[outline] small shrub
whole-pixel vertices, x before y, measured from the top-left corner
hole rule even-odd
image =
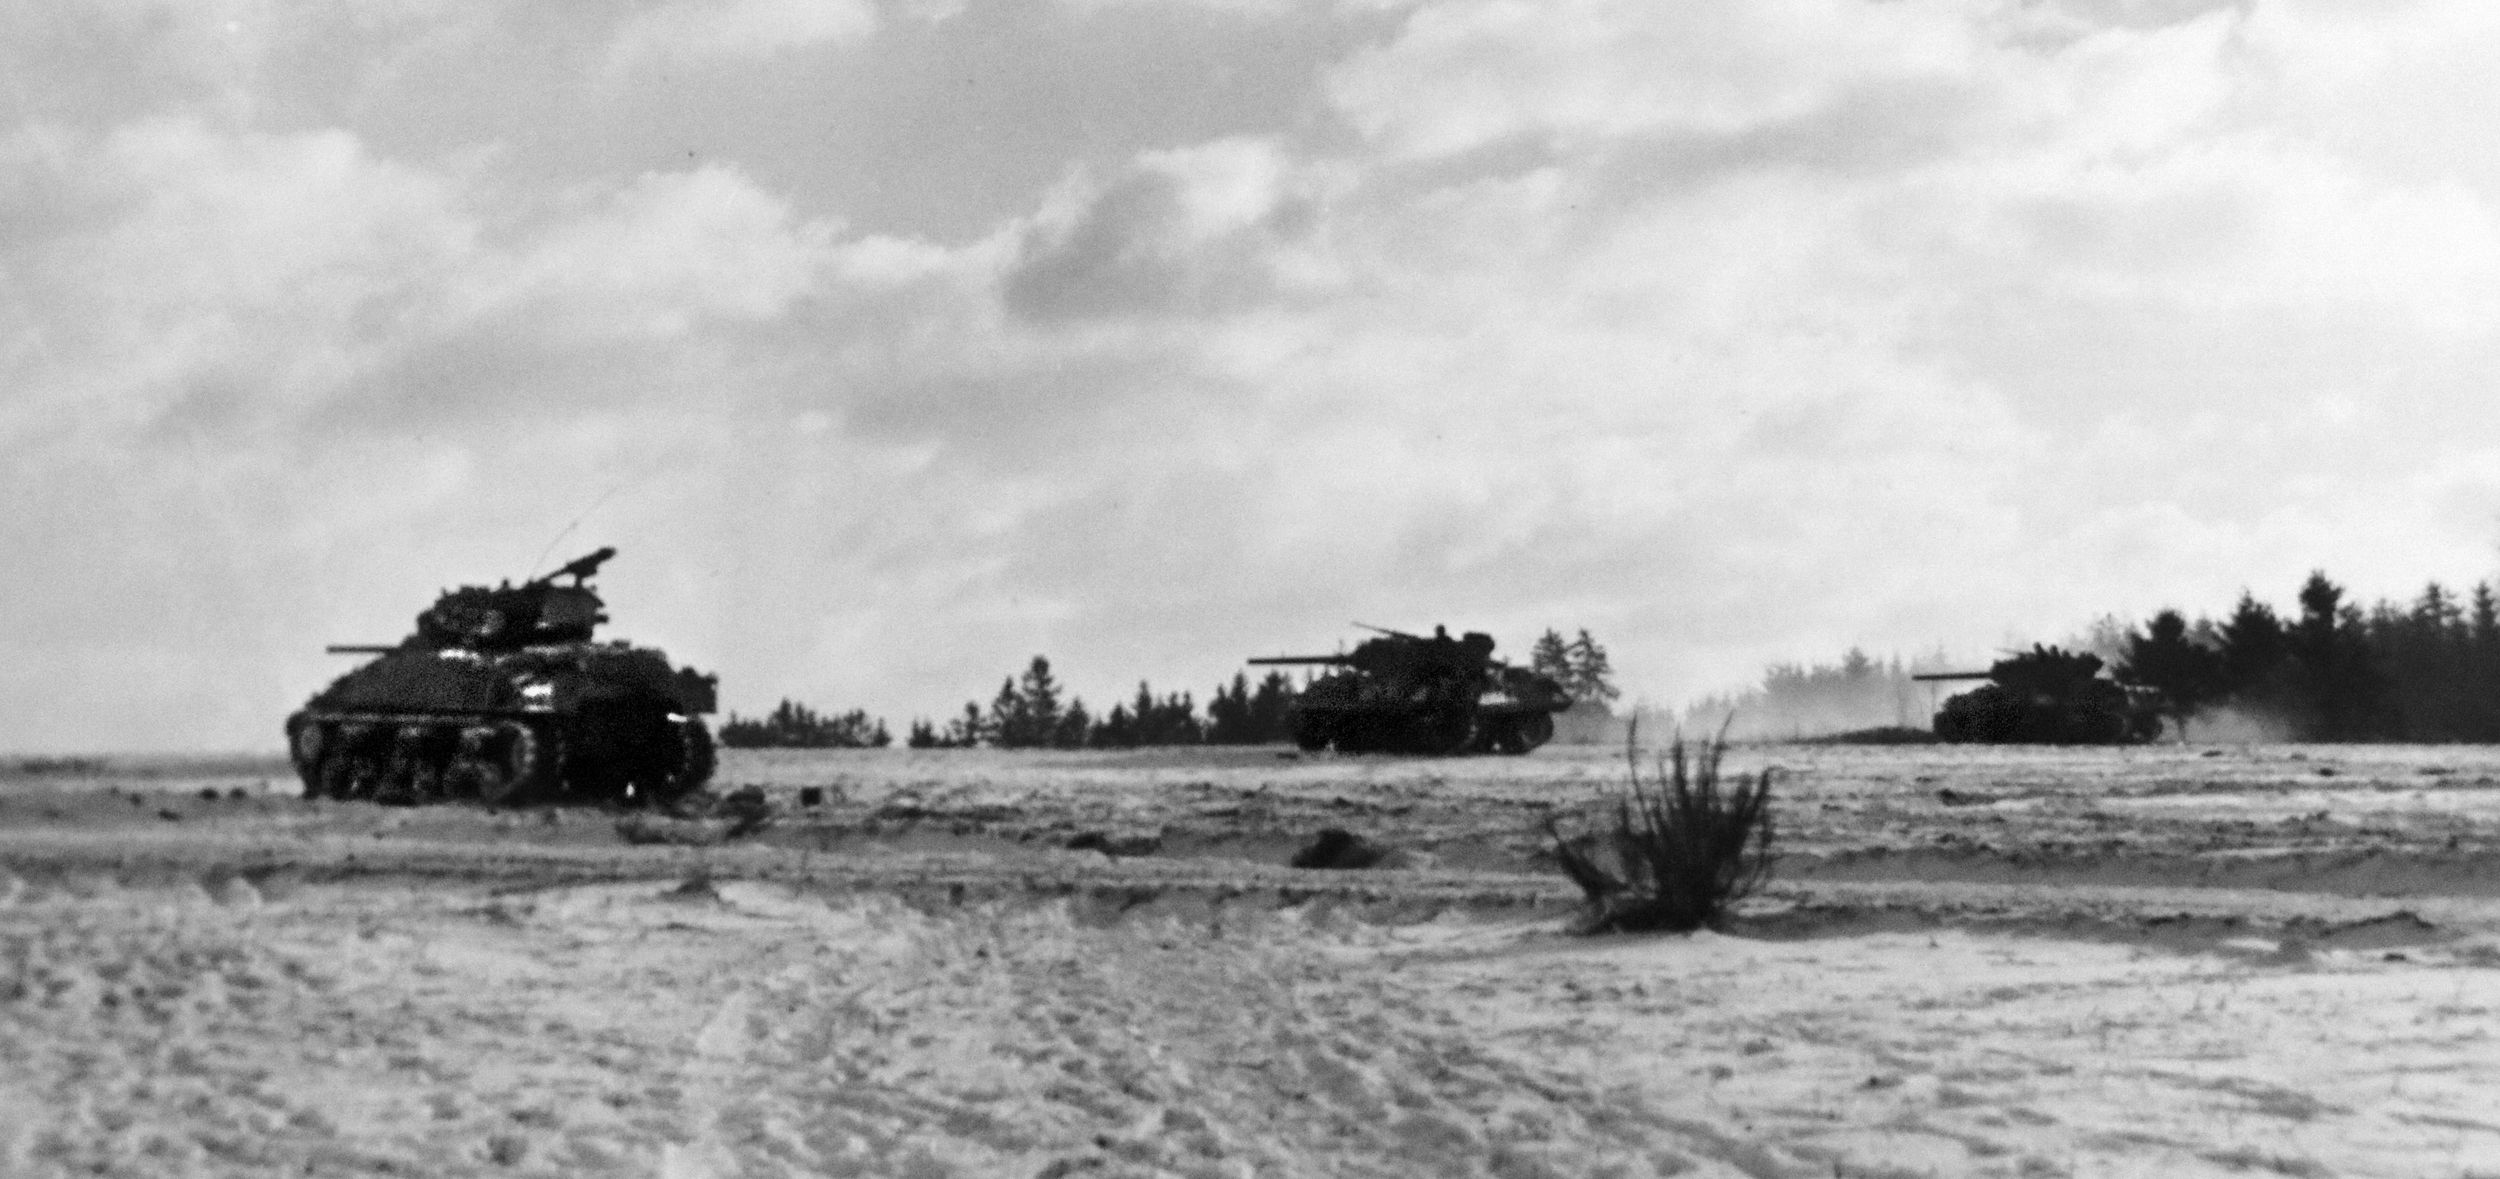
[[[1635,727],[1625,740],[1630,782],[1617,804],[1612,830],[1566,838],[1551,818],[1546,825],[1562,870],[1583,890],[1590,907],[1587,932],[1678,932],[1723,928],[1729,907],[1768,880],[1773,864],[1774,824],[1770,809],[1772,771],[1726,780],[1720,768],[1727,744],[1723,733],[1690,751],[1679,735],[1644,776]]]

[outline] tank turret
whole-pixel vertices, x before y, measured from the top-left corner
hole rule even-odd
[[[1945,741],[1991,743],[2107,744],[2150,740],[2159,732],[2159,716],[2149,700],[2100,674],[2104,662],[2096,655],[2036,644],[2032,649],[1994,662],[1986,672],[1922,673],[1911,678],[1927,682],[1985,680],[1987,684],[1948,698],[1934,717],[1934,732]]]
[[[599,801],[670,801],[705,784],[713,770],[714,743],[700,715],[716,710],[715,677],[670,664],[660,651],[592,638],[608,615],[588,581],[616,550],[602,548],[519,585],[463,586],[444,592],[417,617],[414,631],[396,646],[333,645],[331,652],[380,656],[335,680],[286,723],[292,757],[308,796],[407,802],[462,799],[499,803],[568,796]]]
[[[1258,657],[1246,661],[1254,665],[1329,666],[1297,695],[1291,725],[1296,743],[1307,752],[1333,747],[1344,752],[1391,752],[1434,755],[1494,751],[1521,755],[1552,738],[1554,714],[1570,707],[1570,698],[1553,678],[1493,660],[1494,639],[1474,631],[1453,639],[1439,626],[1430,637],[1356,623],[1380,635],[1339,654]]]

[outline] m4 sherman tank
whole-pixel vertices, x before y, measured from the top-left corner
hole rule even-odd
[[[2161,719],[2149,700],[2100,674],[2103,662],[2095,655],[2035,644],[2032,649],[1995,662],[1988,671],[1920,674],[1911,678],[1923,681],[1987,680],[1986,685],[1949,697],[1933,719],[1935,735],[1948,742],[2074,744],[2108,744],[2147,741],[2158,735]]]
[[[591,801],[669,802],[704,785],[714,768],[713,737],[699,716],[716,709],[715,677],[672,666],[660,651],[591,637],[607,616],[587,581],[615,550],[604,547],[524,585],[465,586],[445,592],[416,619],[416,631],[395,646],[331,646],[330,652],[379,655],[334,681],[285,722],[291,756],[308,796],[412,803],[464,799],[496,804],[569,798]]]
[[[1553,715],[1570,707],[1571,698],[1553,678],[1492,659],[1493,638],[1475,631],[1454,640],[1439,626],[1431,638],[1365,625],[1380,634],[1346,654],[1252,658],[1253,665],[1318,665],[1331,667],[1298,693],[1290,722],[1295,742],[1305,751],[1382,752],[1435,755],[1481,752],[1524,754],[1553,737]]]

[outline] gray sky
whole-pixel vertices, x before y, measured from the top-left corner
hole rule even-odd
[[[612,631],[721,674],[727,705],[753,713],[783,696],[907,721],[987,696],[1036,652],[1097,705],[1147,679],[1201,696],[1249,655],[1338,646],[1352,621],[1489,630],[1515,655],[1544,627],[1593,629],[1634,694],[1663,704],[1752,681],[1765,661],[2061,639],[2103,612],[2222,611],[2243,586],[2281,605],[2314,566],[2371,599],[2487,577],[2500,533],[2500,232],[2500,6],[2481,0],[1750,0],[1742,4],[1577,1],[673,0],[661,4],[34,0],[0,12],[0,749],[275,748],[282,716],[347,665],[324,642],[396,640],[440,586],[519,575],[606,543]]]

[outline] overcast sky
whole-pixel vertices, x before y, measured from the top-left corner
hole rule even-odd
[[[732,0],[516,4],[493,0],[25,0],[0,15],[0,749],[276,749],[283,716],[348,665],[323,643],[395,641],[441,586],[525,574],[607,543],[611,631],[721,674],[726,705],[752,713],[780,699],[939,719],[1042,652],[1097,706],[1145,679],[1205,695],[1250,655],[1338,647],[1353,621],[1490,630],[1515,655],[1544,627],[1593,630],[1633,694],[1665,705],[1754,680],[1764,662],[2060,640],[2103,613],[2221,612],[2244,586],[2284,607],[2313,566],[2369,599],[2490,576],[2500,535],[2500,7],[2485,0],[1511,0]]]

